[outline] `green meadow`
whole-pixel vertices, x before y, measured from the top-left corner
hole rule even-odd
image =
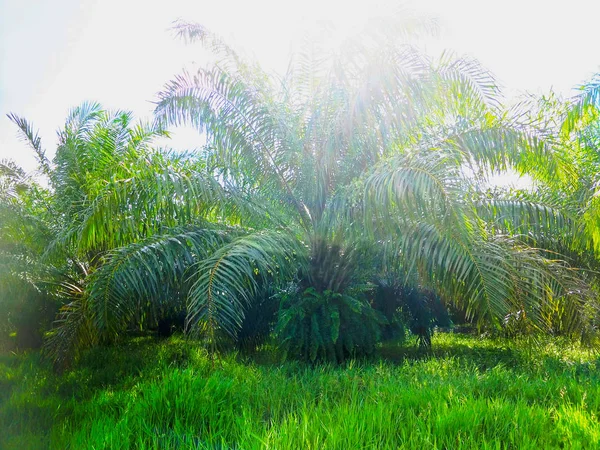
[[[358,449],[387,448],[428,449],[506,449],[597,448],[600,443],[600,381],[598,356],[571,343],[537,343],[484,339],[454,334],[436,334],[431,351],[423,351],[410,342],[403,345],[386,344],[375,359],[349,361],[341,366],[311,365],[295,362],[282,362],[266,347],[250,356],[234,353],[215,359],[208,357],[204,349],[177,336],[162,341],[151,337],[136,338],[114,347],[99,347],[87,352],[78,366],[57,376],[36,354],[3,356],[0,362],[0,427],[4,449],[52,448],[61,449]]]

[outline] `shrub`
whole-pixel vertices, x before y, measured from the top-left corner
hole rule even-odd
[[[282,293],[277,328],[277,332],[285,357],[290,356],[314,362],[318,360],[333,362],[342,362],[348,357],[354,357],[372,354],[381,336],[381,326],[386,323],[385,317],[369,305],[366,301],[347,294],[338,293],[327,290],[320,292],[311,287],[301,291],[295,284]]]

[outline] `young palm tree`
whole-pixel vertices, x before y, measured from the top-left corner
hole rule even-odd
[[[537,327],[548,330],[562,319],[567,330],[579,330],[585,325],[581,307],[587,301],[585,284],[566,264],[549,258],[516,233],[528,223],[531,235],[552,227],[566,229],[570,225],[542,206],[524,200],[488,198],[480,192],[476,178],[511,167],[522,172],[543,161],[547,174],[559,171],[554,155],[534,127],[521,125],[513,115],[502,111],[494,79],[474,61],[446,56],[436,63],[390,36],[386,27],[348,41],[339,53],[324,55],[312,50],[296,56],[283,80],[266,75],[257,67],[244,62],[234,51],[199,25],[180,23],[177,28],[181,36],[206,43],[220,56],[216,66],[177,76],[162,93],[155,112],[160,124],[193,124],[207,136],[206,154],[226,190],[241,201],[259,198],[257,214],[271,223],[228,243],[198,265],[188,301],[189,326],[234,333],[255,293],[256,277],[296,277],[301,288],[310,298],[323,293],[323,303],[332,304],[331,295],[344,295],[374,274],[370,267],[359,267],[367,249],[400,271],[400,280],[433,289],[443,298],[482,320],[499,320],[512,311],[524,311]],[[314,306],[293,312],[306,320],[287,330],[290,314],[282,313],[283,329],[312,343],[303,349],[314,357],[326,328],[339,328],[339,310],[318,310]],[[363,301],[361,308],[348,306],[363,323],[376,321]],[[569,310],[557,319],[556,308]],[[302,301],[302,292],[295,294],[296,305]],[[320,320],[309,319],[314,312]]]
[[[210,197],[203,199],[196,195],[198,186],[208,195],[215,194],[199,175],[201,163],[192,162],[187,156],[153,150],[148,146],[152,139],[166,133],[150,125],[134,124],[130,113],[122,112],[108,113],[96,104],[84,104],[71,112],[63,129],[59,133],[60,141],[53,163],[46,158],[39,137],[33,134],[31,126],[23,119],[11,116],[38,155],[40,169],[49,178],[51,192],[41,197],[38,191],[30,190],[37,206],[35,221],[20,214],[17,202],[5,205],[0,225],[14,233],[44,219],[45,239],[33,239],[38,251],[33,256],[13,246],[10,256],[21,261],[28,260],[29,269],[24,271],[35,284],[63,304],[56,326],[48,342],[51,356],[56,360],[69,359],[80,350],[123,328],[111,323],[111,327],[103,327],[108,320],[108,298],[95,298],[94,280],[104,280],[102,269],[111,270],[107,263],[123,264],[123,258],[132,256],[121,251],[117,259],[118,249],[148,238],[155,247],[165,243],[180,242],[185,249],[207,239],[202,235],[186,229],[202,214],[215,214]],[[164,306],[165,298],[175,298],[165,294],[160,304],[146,303],[149,299],[138,297],[134,301],[144,310],[142,323],[153,322],[163,309],[177,309],[177,304]],[[122,318],[123,314],[118,306],[110,311],[111,318]],[[161,241],[153,236],[160,231],[163,236],[168,230],[172,234]],[[169,287],[161,283],[157,290],[164,294]],[[177,270],[182,270],[186,263],[179,260]],[[219,237],[217,229],[207,238]],[[177,203],[186,206],[175,211]],[[9,239],[12,234],[4,233],[3,238]],[[16,189],[7,189],[8,195]],[[151,281],[145,280],[146,289]]]
[[[447,55],[434,62],[389,32],[389,22],[346,42],[338,53],[322,53],[314,44],[295,56],[284,78],[268,76],[199,25],[180,23],[176,28],[183,37],[207,44],[220,59],[213,67],[179,75],[164,88],[156,109],[156,124],[134,126],[128,113],[109,114],[95,105],[83,105],[69,116],[53,165],[41,157],[42,168],[50,177],[54,194],[55,236],[45,255],[62,255],[67,261],[68,277],[60,278],[60,295],[69,298],[48,348],[57,360],[101,339],[113,339],[133,325],[152,324],[171,310],[185,308],[187,331],[203,335],[214,345],[221,337],[237,338],[248,310],[276,291],[281,303],[276,331],[285,350],[309,358],[343,359],[347,354],[372,351],[384,318],[372,308],[369,300],[374,281],[384,272],[397,285],[428,291],[481,322],[500,322],[507,314],[519,311],[540,330],[562,329],[573,334],[587,328],[585,306],[591,303],[586,284],[575,270],[538,246],[549,233],[567,233],[574,224],[555,211],[525,198],[498,198],[482,192],[480,181],[494,172],[511,168],[524,172],[543,162],[546,176],[563,168],[537,129],[500,108],[500,96],[493,78],[475,62]],[[207,146],[197,154],[180,154],[151,148],[149,143],[169,125],[192,124],[207,136]]]
[[[551,144],[561,172],[568,176],[551,176],[545,171],[534,166],[530,168],[529,173],[533,181],[528,190],[511,193],[513,195],[544,206],[561,222],[539,234],[534,244],[561,254],[564,259],[581,268],[593,285],[597,286],[598,260],[600,245],[600,232],[598,219],[600,212],[600,204],[597,193],[600,162],[598,150],[600,146],[599,96],[600,84],[596,75],[590,82],[582,86],[579,93],[571,99],[564,100],[554,94],[538,99],[529,112],[533,119],[543,123],[547,134],[551,137]],[[595,309],[593,315],[598,315]]]
[[[41,345],[43,332],[50,324],[58,306],[54,299],[49,296],[38,282],[40,271],[37,262],[51,236],[48,226],[49,217],[46,212],[47,191],[35,182],[32,177],[11,161],[0,161],[0,308],[3,312],[0,318],[0,346],[15,344],[20,348],[26,348]],[[16,331],[16,339],[8,337]]]
[[[600,164],[598,153],[600,130],[598,116],[598,99],[599,85],[595,77],[589,84],[582,86],[579,94],[565,101],[553,93],[538,99],[533,98],[527,113],[533,121],[543,124],[546,140],[551,147],[558,167],[558,174],[547,171],[544,167],[533,165],[527,171],[533,182],[526,188],[509,194],[543,206],[550,211],[558,221],[551,230],[546,230],[544,234],[537,233],[538,240],[535,244],[560,253],[574,261],[579,265],[596,270],[600,235],[597,218],[600,204],[597,199],[598,171]]]
[[[536,172],[532,175],[548,188],[545,193],[560,199],[564,210],[576,217],[580,227],[580,232],[574,241],[580,251],[589,249],[596,258],[600,249],[600,229],[598,223],[600,212],[600,203],[598,196],[600,158],[598,151],[600,144],[600,76],[596,75],[586,84],[580,87],[580,93],[568,101],[554,105],[555,129],[558,137],[555,144],[558,151],[564,154],[561,163],[569,169],[575,176],[564,179],[547,181]]]

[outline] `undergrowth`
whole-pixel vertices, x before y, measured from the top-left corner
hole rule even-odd
[[[9,449],[287,449],[479,449],[598,448],[600,444],[600,381],[598,356],[569,343],[549,342],[535,346],[522,342],[480,339],[461,335],[441,334],[435,336],[430,352],[419,351],[414,344],[386,345],[378,350],[379,357],[361,361],[348,361],[342,366],[311,365],[295,362],[281,363],[268,347],[251,356],[231,353],[212,361],[201,347],[176,336],[162,341],[147,337],[135,338],[118,347],[99,347],[89,351],[75,368],[58,375],[35,353],[0,357],[0,448]]]

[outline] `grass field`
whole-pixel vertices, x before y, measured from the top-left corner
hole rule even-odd
[[[412,345],[382,347],[379,358],[367,361],[350,361],[344,367],[308,366],[293,362],[279,363],[267,349],[252,357],[230,354],[213,363],[202,349],[177,337],[159,341],[148,337],[134,339],[120,346],[90,350],[75,369],[56,376],[35,354],[3,356],[0,360],[0,447],[7,449],[190,449],[360,449],[391,448],[430,449],[499,449],[600,448],[600,360],[596,355],[566,344],[548,343],[534,347],[525,343],[487,340],[458,335],[442,334],[435,336],[431,353],[421,353]]]

